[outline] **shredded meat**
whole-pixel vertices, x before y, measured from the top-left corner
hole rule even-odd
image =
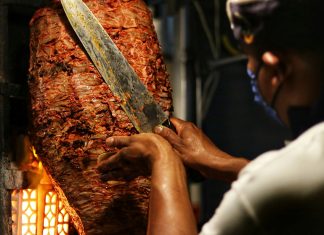
[[[76,228],[79,234],[98,235],[145,234],[147,222],[147,215],[150,181],[143,166],[143,176],[130,179],[126,176],[122,180],[104,182],[100,178],[96,169],[97,157],[105,153],[115,151],[105,144],[105,139],[114,135],[131,135],[136,133],[135,129],[111,91],[85,53],[73,30],[70,26],[60,5],[58,1],[48,7],[40,9],[36,12],[30,22],[31,35],[30,44],[29,86],[31,102],[31,124],[30,135],[32,142],[61,198],[64,202]],[[139,76],[142,81],[168,115],[172,108],[171,90],[170,85],[157,38],[152,22],[150,11],[142,0],[83,0],[89,7],[99,20]]]

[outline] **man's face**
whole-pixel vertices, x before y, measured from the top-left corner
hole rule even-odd
[[[278,65],[279,67],[279,58],[270,52],[266,52],[259,56],[256,56],[251,53],[247,53],[248,59],[247,67],[248,73],[251,78],[251,86],[254,96],[255,101],[262,106],[267,114],[275,120],[281,123],[283,119],[278,111],[280,109],[278,99],[278,95],[282,92],[281,88],[279,76],[278,71],[279,73]]]
[[[322,75],[317,68],[319,63],[317,58],[309,55],[298,53],[294,51],[276,52],[266,51],[260,56],[247,52],[248,60],[247,66],[251,71],[255,73],[257,81],[257,86],[260,94],[265,102],[273,108],[275,109],[282,122],[289,126],[288,110],[292,107],[308,107],[314,104],[314,103],[319,97],[321,86],[319,85],[322,80]]]
[[[258,60],[255,56],[247,54],[248,60],[247,65],[247,69],[251,70],[254,73],[258,76],[256,73],[260,64],[260,60],[259,62]]]

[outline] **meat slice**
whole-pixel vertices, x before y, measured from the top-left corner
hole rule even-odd
[[[52,5],[38,10],[30,21],[31,36],[30,46],[29,86],[31,102],[31,125],[30,134],[31,140],[44,166],[61,198],[64,202],[76,228],[79,234],[97,235],[144,234],[146,229],[150,181],[143,166],[143,176],[132,178],[126,175],[122,180],[105,182],[101,180],[96,169],[97,157],[105,153],[115,151],[105,144],[105,139],[114,135],[131,135],[137,132],[104,81],[87,56],[66,18],[60,4],[56,2]],[[171,90],[170,85],[157,38],[152,22],[150,11],[142,0],[83,0],[89,7],[99,20],[156,100],[168,115],[172,108]]]

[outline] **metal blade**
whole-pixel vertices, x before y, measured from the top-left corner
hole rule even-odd
[[[152,132],[153,128],[157,125],[164,123],[168,118],[159,105],[155,101],[128,62],[106,32],[98,20],[92,13],[85,3],[81,0],[61,0],[62,5],[68,19],[87,52],[92,61],[110,88],[114,95],[122,101],[121,105],[129,118],[135,127],[140,132]]]

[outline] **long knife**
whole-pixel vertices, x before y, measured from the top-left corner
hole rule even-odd
[[[126,59],[119,50],[98,20],[87,6],[82,0],[61,0],[63,8],[70,23],[87,52],[92,61],[115,96],[121,100],[121,105],[138,132],[151,132],[155,126],[168,122],[168,116],[164,113],[162,109],[155,101],[152,96],[144,85],[140,80],[135,72]]]

